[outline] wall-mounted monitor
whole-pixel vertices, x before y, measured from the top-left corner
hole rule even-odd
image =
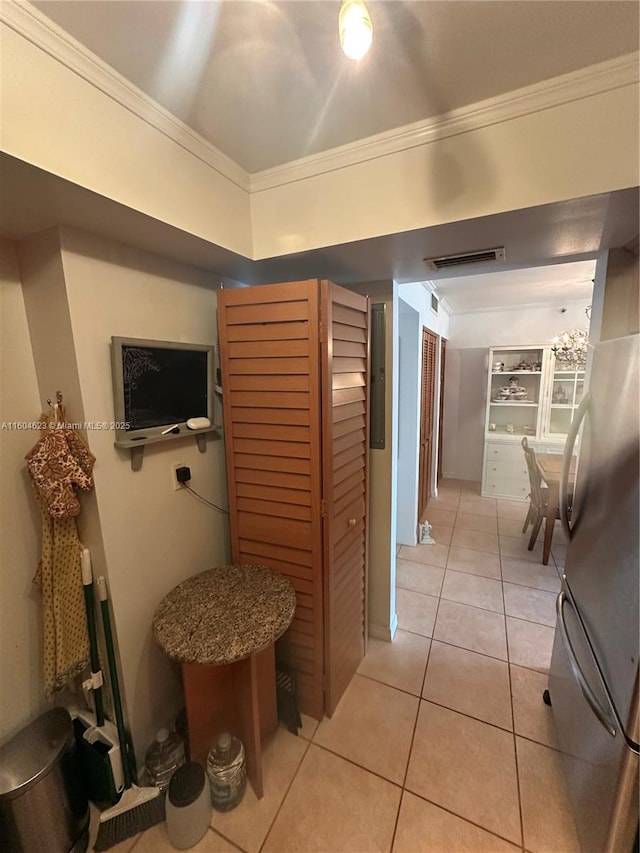
[[[213,425],[214,347],[188,343],[112,337],[111,341],[115,420],[118,426],[125,424],[124,428],[116,429],[116,446],[132,448],[136,445],[206,430]]]

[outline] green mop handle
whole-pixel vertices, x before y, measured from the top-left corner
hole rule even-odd
[[[88,548],[83,548],[81,554],[82,578],[89,640],[90,662],[92,681],[99,676],[100,682],[94,685],[92,690],[95,706],[97,727],[103,726],[105,721],[102,691],[102,675],[99,662],[94,603],[93,583],[90,554]]]
[[[128,745],[123,715],[121,697],[118,680],[117,669],[112,632],[106,583],[104,577],[100,576],[97,580],[98,592],[101,605],[102,616],[109,667],[118,735],[120,744],[125,789],[131,788],[132,783],[128,752]]]

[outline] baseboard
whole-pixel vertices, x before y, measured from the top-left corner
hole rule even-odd
[[[368,628],[368,632],[369,636],[378,639],[389,642],[393,641],[398,625],[397,613],[394,613],[390,626],[386,626],[369,623]]]
[[[474,477],[470,477],[467,472],[459,472],[443,471],[442,475],[442,479],[449,479],[464,480],[478,482],[478,478]]]

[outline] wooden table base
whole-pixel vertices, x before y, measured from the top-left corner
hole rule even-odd
[[[237,662],[223,665],[182,664],[183,684],[185,695],[191,759],[206,767],[207,756],[218,735],[225,730],[240,738],[244,744],[248,777],[258,798],[263,796],[261,745],[262,738],[277,728],[277,716],[274,645]]]

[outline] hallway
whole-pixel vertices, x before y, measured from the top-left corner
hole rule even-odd
[[[307,718],[298,738],[281,728],[267,743],[264,756],[265,796],[258,802],[249,789],[241,806],[227,815],[214,813],[211,830],[193,850],[199,853],[229,853],[238,849],[251,853],[337,853],[447,851],[502,853],[520,850],[571,853],[579,850],[555,749],[550,709],[542,702],[554,634],[556,593],[559,589],[564,547],[556,544],[549,566],[541,565],[541,543],[529,553],[521,530],[527,504],[479,497],[479,484],[442,480],[439,497],[426,510],[437,545],[400,546],[397,564],[397,608],[399,627],[393,644],[370,638],[368,654],[332,717],[319,724]],[[172,850],[161,825],[112,849],[148,853]]]

